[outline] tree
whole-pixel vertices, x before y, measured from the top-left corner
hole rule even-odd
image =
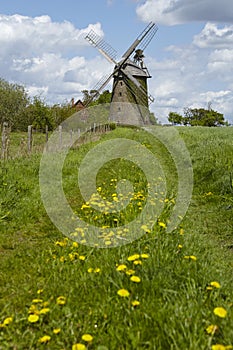
[[[22,113],[28,104],[29,102],[29,98],[23,86],[16,84],[12,84],[0,78],[0,123],[1,125],[4,121],[7,122],[12,129],[18,129],[20,123],[22,119]]]
[[[194,126],[204,126],[213,127],[217,126],[226,125],[223,114],[218,112],[211,109],[205,110],[207,109],[201,108],[185,108],[184,111],[184,116],[182,116],[174,112],[170,112],[169,114],[168,121],[174,124],[180,124]]]
[[[182,115],[179,114],[175,112],[170,112],[169,114],[168,121],[174,125],[178,124],[182,124],[183,119]]]
[[[220,113],[211,109],[205,110],[207,109],[201,108],[196,108],[192,109],[187,107],[184,111],[184,116],[185,114],[184,120],[187,125],[196,126],[207,126],[211,127],[223,125],[225,124],[224,118],[223,114]]]
[[[24,118],[23,119],[24,122],[23,125],[20,125],[20,130],[27,128],[27,125],[31,125],[37,130],[41,130],[39,131],[45,130],[46,125],[48,126],[49,130],[53,130],[55,124],[54,122],[51,107],[47,106],[45,102],[41,100],[41,98],[37,96],[34,96],[32,102],[24,109],[23,114]]]

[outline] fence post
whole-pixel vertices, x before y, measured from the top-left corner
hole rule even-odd
[[[32,149],[32,125],[29,125],[28,128],[28,153],[31,153]]]
[[[1,157],[2,159],[6,159],[7,157],[8,149],[9,139],[8,135],[9,131],[8,128],[8,124],[7,122],[3,122],[2,133],[2,144]]]
[[[48,151],[48,142],[49,136],[48,129],[48,125],[46,125],[45,128],[45,143],[46,141],[45,146],[46,144],[45,148],[46,146],[46,151]]]
[[[62,125],[59,125],[58,129],[59,133],[59,144],[61,150],[62,147]]]

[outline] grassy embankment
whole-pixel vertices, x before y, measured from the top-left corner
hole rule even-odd
[[[174,182],[175,166],[160,143],[143,132],[118,128],[103,136],[102,140],[118,137],[128,137],[146,145],[162,163],[168,178],[168,191],[165,210],[151,231],[129,245],[106,249],[93,248],[67,240],[53,225],[47,215],[40,198],[39,179],[40,154],[10,160],[1,163],[0,176],[1,202],[0,223],[0,257],[1,261],[0,284],[0,349],[24,350],[32,349],[71,350],[88,348],[101,350],[146,349],[208,350],[229,349],[233,342],[233,250],[233,191],[232,187],[233,161],[233,147],[232,128],[178,128],[190,152],[194,173],[194,187],[192,200],[186,216],[177,229],[171,233],[166,233],[164,226],[169,218],[170,209],[174,204],[175,192]],[[144,175],[130,163],[122,162],[109,162],[98,174],[98,185],[103,195],[110,201],[115,193],[117,180],[126,177],[134,183],[135,193],[128,208],[118,220],[130,221],[133,214],[137,215],[146,200],[146,189]],[[89,208],[82,210],[83,202],[78,191],[74,191],[77,177],[77,166],[86,153],[96,143],[83,145],[78,150],[71,150],[67,159],[64,171],[64,188],[73,208],[82,214],[89,222],[95,220],[96,214]],[[99,222],[111,224],[111,217],[99,217]]]

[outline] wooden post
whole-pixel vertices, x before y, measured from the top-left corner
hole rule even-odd
[[[46,136],[45,134],[46,138],[46,151],[48,151],[48,142],[49,136],[48,129],[48,125],[46,125],[45,128],[45,132]]]
[[[31,153],[32,149],[32,125],[29,125],[28,128],[28,153]]]
[[[8,123],[6,122],[3,123],[2,132],[2,140],[1,144],[2,142],[1,157],[3,159],[7,159],[8,147],[9,142],[8,131]]]
[[[59,146],[61,150],[62,147],[62,127],[60,124],[58,129],[59,131]]]

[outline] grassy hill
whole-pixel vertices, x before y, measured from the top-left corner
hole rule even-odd
[[[157,138],[143,130],[118,128],[101,136],[99,140],[71,149],[64,164],[63,175],[63,187],[69,203],[74,211],[83,217],[87,222],[101,226],[122,225],[137,216],[146,204],[148,189],[144,173],[131,162],[117,159],[105,164],[98,174],[97,181],[99,193],[110,202],[115,199],[117,182],[125,178],[133,184],[134,193],[127,208],[119,214],[100,215],[86,204],[77,188],[77,169],[87,152],[104,141],[127,138],[144,145],[158,160],[165,173],[167,194],[164,200],[164,209],[154,223],[153,227],[148,224],[145,234],[128,244],[106,249],[93,247],[73,241],[62,235],[49,218],[45,210],[40,196],[39,175],[41,153],[20,157],[0,163],[0,264],[0,350],[46,349],[57,350],[93,349],[102,350],[137,350],[144,349],[215,350],[230,349],[233,344],[233,221],[233,128],[176,127],[191,156],[194,180],[192,197],[187,213],[173,232],[166,231],[170,215],[176,201],[178,175],[171,155]],[[105,237],[105,242],[111,241]]]

